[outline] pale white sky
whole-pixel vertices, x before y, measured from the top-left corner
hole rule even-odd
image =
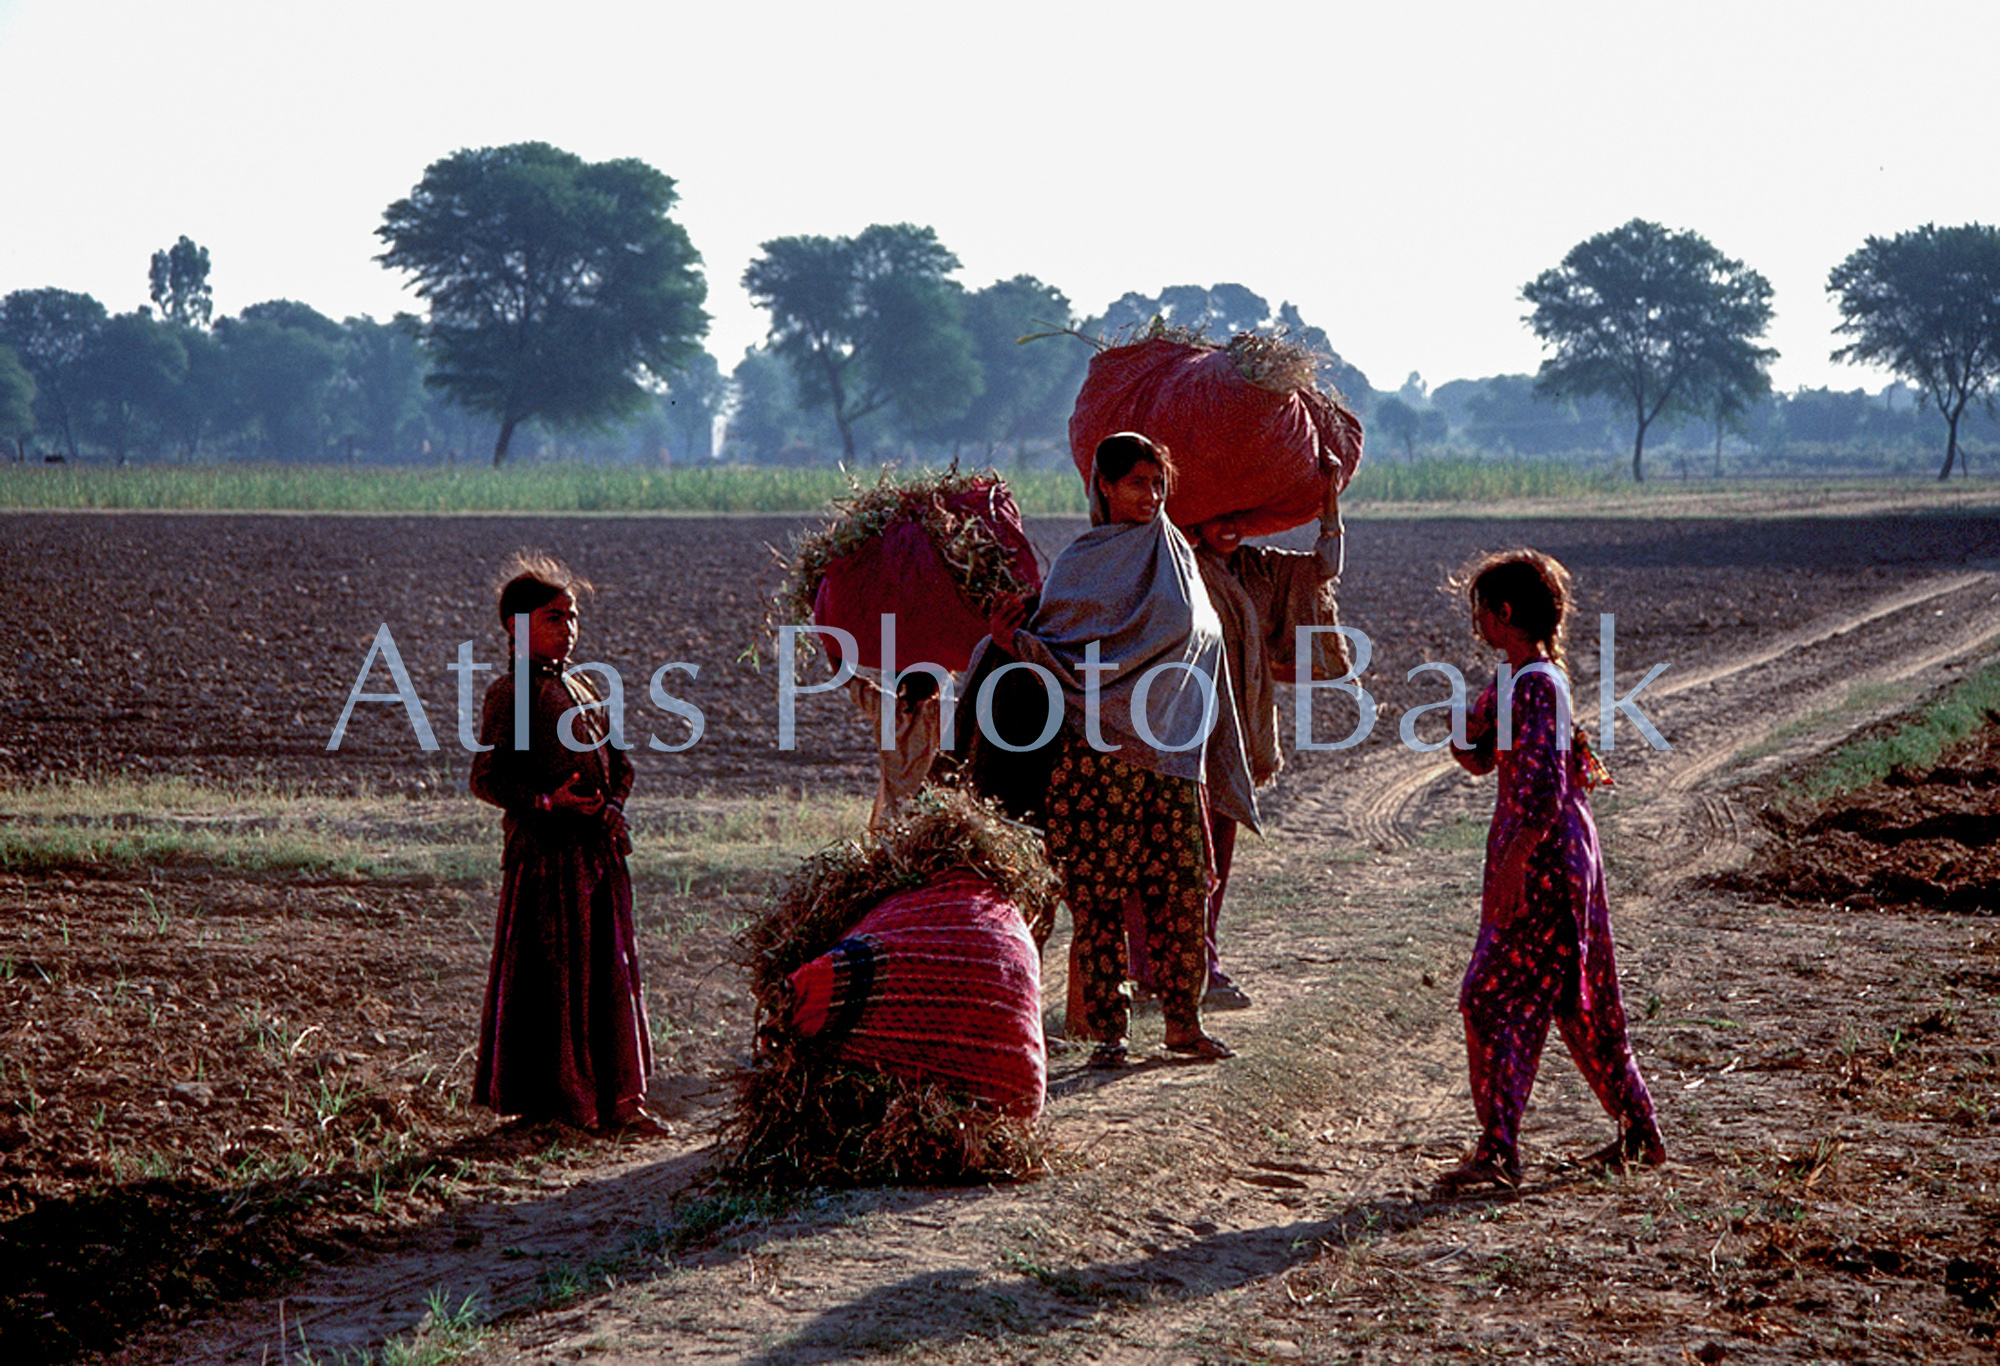
[[[700,4],[676,0],[338,0],[0,0],[0,292],[51,285],[90,293],[116,312],[144,304],[149,256],[184,233],[210,249],[217,313],[291,297],[336,318],[416,307],[402,280],[373,261],[382,210],[454,149],[541,139],[590,159],[638,156],[678,181],[678,215],[704,259],[714,325],[707,343],[727,370],[766,328],[737,283],[763,240],[792,234],[850,234],[875,221],[928,224],[961,259],[967,287],[1026,272],[1062,289],[1085,315],[1127,291],[1232,280],[1299,307],[1377,387],[1535,370],[1543,352],[1523,323],[1519,288],[1580,240],[1636,216],[1700,232],[1774,284],[1777,386],[1880,387],[1882,374],[1836,363],[1826,273],[1870,234],[2000,218],[2000,179],[1992,174],[1991,56],[2000,46],[2000,8],[1987,0],[1680,0],[1676,3],[1135,3],[1068,0]]]

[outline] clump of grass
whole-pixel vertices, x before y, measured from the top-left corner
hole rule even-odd
[[[1996,659],[1915,711],[1909,718],[1888,732],[1860,739],[1838,749],[1797,783],[1794,792],[1809,803],[1820,803],[1879,782],[1897,770],[1922,771],[1933,768],[1948,749],[1988,725],[2000,724],[2000,659]]]

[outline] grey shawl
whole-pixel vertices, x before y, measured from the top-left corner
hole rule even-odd
[[[1096,738],[1120,760],[1170,776],[1207,782],[1214,812],[1257,828],[1257,813],[1223,649],[1221,626],[1185,539],[1160,512],[1145,524],[1103,522],[1099,498],[1092,496],[1093,527],[1060,553],[1047,575],[1035,617],[1016,633],[1015,654],[1050,671],[1062,685],[1069,726],[1080,737],[1090,738],[1085,669],[1089,645],[1098,642]],[[1144,699],[1144,718],[1153,736],[1168,748],[1157,748],[1142,737],[1133,712],[1142,679],[1153,670]],[[1209,687],[1189,673],[1198,668]]]

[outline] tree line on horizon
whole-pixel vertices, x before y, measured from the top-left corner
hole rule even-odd
[[[1282,331],[1321,356],[1321,375],[1367,422],[1379,459],[1448,451],[1599,460],[1622,443],[1640,480],[1648,441],[1687,454],[1711,444],[1717,474],[1728,442],[1740,469],[1946,449],[1942,476],[1967,471],[1966,444],[1994,445],[2000,362],[2000,230],[1976,224],[1872,237],[1829,274],[1847,340],[1833,358],[1880,365],[1903,380],[1877,394],[1771,390],[1770,284],[1696,234],[1637,220],[1587,239],[1521,289],[1527,322],[1550,352],[1538,372],[1377,391],[1296,308],[1233,282],[1127,293],[1095,317],[1080,317],[1060,290],[1024,273],[972,291],[952,278],[961,263],[928,226],[876,224],[851,237],[795,236],[767,240],[741,280],[772,325],[727,375],[701,344],[709,326],[700,257],[673,215],[674,181],[639,160],[591,163],[543,143],[460,151],[431,165],[411,194],[385,209],[378,262],[411,276],[423,313],[335,321],[294,300],[271,300],[213,319],[209,253],[186,236],[152,256],[148,306],[114,315],[89,295],[48,287],[0,297],[0,436],[17,460],[78,458],[408,463],[529,457],[806,464],[877,459],[1066,460],[1066,416],[1093,348],[1161,324],[1224,338],[1242,331]]]

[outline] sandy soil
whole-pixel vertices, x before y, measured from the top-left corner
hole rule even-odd
[[[321,1360],[420,1330],[433,1295],[492,1324],[476,1353],[487,1360],[1401,1360],[1511,1353],[1539,1360],[1991,1360],[2000,1258],[1991,843],[1991,742],[1774,837],[1765,811],[1784,772],[1965,672],[2000,630],[2000,516],[1963,506],[1740,519],[1355,522],[1342,616],[1371,636],[1375,733],[1354,750],[1299,755],[1270,797],[1271,836],[1242,853],[1226,950],[1256,1005],[1213,1021],[1243,1056],[1217,1068],[1154,1063],[1108,1081],[1052,1056],[1053,1175],[1013,1189],[842,1192],[772,1208],[708,1182],[721,1081],[745,1044],[747,1006],[720,922],[674,887],[640,891],[656,1013],[676,1023],[653,1095],[679,1136],[636,1146],[498,1125],[462,1106],[491,890],[243,879],[210,868],[0,877],[0,1202],[0,1340],[11,1359],[269,1360],[307,1347]],[[404,791],[418,804],[462,782],[449,663],[464,639],[493,661],[486,578],[503,548],[546,545],[598,579],[583,651],[616,664],[636,696],[661,662],[696,661],[708,733],[683,755],[640,754],[642,800],[865,786],[867,754],[838,704],[802,698],[800,749],[775,750],[776,681],[747,658],[789,521],[48,516],[7,517],[0,562],[21,590],[5,609],[21,663],[0,677],[0,760],[13,774],[250,773],[321,788]],[[1453,993],[1472,930],[1487,791],[1396,739],[1403,713],[1439,696],[1421,661],[1483,668],[1438,580],[1473,551],[1512,541],[1550,549],[1578,574],[1586,624],[1614,612],[1617,694],[1665,663],[1638,703],[1673,746],[1657,752],[1621,725],[1605,822],[1628,1005],[1674,1152],[1666,1169],[1608,1181],[1567,1165],[1604,1138],[1604,1122],[1557,1048],[1531,1111],[1528,1184],[1516,1201],[1437,1202],[1425,1192],[1472,1130]],[[379,625],[389,624],[445,748],[425,755],[396,707],[361,707],[338,754],[325,741]],[[1322,696],[1313,727],[1323,741],[1353,728],[1352,704]],[[1597,631],[1572,642],[1583,695],[1596,687]],[[1048,1000],[1062,998],[1060,936],[1044,974]],[[1077,526],[1034,528],[1052,552]]]

